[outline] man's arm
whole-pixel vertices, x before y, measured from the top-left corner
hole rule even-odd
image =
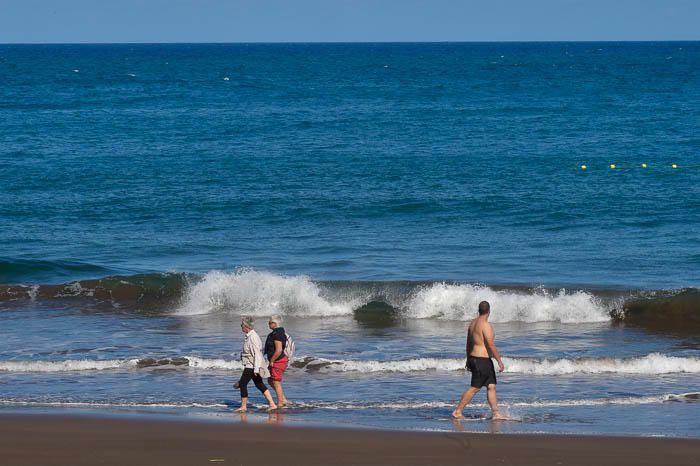
[[[471,328],[468,328],[467,334],[466,345],[466,349],[465,347],[467,359],[468,358],[470,354],[473,347],[473,340],[472,335]]]
[[[494,337],[494,332],[490,324],[486,324],[483,331],[483,335],[486,347],[489,354],[497,360],[499,367],[499,372],[504,372],[504,365],[495,344]]]

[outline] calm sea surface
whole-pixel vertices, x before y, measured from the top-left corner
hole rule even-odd
[[[285,387],[295,407],[273,416],[252,411],[248,422],[321,423],[399,429],[700,436],[700,42],[667,42],[649,43],[97,45],[0,45],[0,411],[33,410],[161,414],[237,421],[238,394],[231,385],[239,375],[240,315],[256,315],[262,336],[268,314],[282,313],[298,347]],[[467,420],[454,424],[448,416],[470,377],[464,370],[464,328],[481,300],[488,299],[506,371],[499,379],[499,397],[512,422],[491,423],[483,394],[465,412]],[[254,406],[264,401],[250,386]]]

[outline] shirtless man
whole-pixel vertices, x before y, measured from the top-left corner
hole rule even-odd
[[[504,366],[494,342],[494,332],[488,321],[490,313],[490,304],[486,301],[482,301],[479,305],[478,310],[479,316],[470,323],[468,330],[466,350],[467,354],[467,368],[472,372],[471,386],[464,392],[458,405],[452,414],[452,418],[459,419],[463,417],[462,412],[465,407],[480,390],[482,386],[487,386],[487,398],[493,414],[492,420],[506,419],[499,413],[496,394],[496,376],[492,358],[497,360],[499,367],[499,372],[503,372]]]

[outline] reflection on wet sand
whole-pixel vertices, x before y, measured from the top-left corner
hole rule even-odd
[[[493,434],[500,433],[504,424],[504,420],[490,420],[489,428],[489,432]],[[465,429],[463,422],[459,419],[452,419],[452,426],[454,432],[473,432],[475,431]]]
[[[271,411],[268,415],[267,424],[274,425],[283,425],[285,420],[285,414],[278,410],[274,411]]]

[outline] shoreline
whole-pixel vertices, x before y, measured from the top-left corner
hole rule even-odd
[[[4,465],[95,465],[166,465],[170,466],[220,463],[237,465],[282,463],[314,466],[333,464],[395,465],[510,464],[533,465],[647,465],[665,464],[697,466],[700,455],[700,439],[641,437],[616,437],[531,434],[504,434],[392,431],[330,427],[248,424],[183,419],[119,418],[117,417],[41,414],[0,414],[0,454]]]

